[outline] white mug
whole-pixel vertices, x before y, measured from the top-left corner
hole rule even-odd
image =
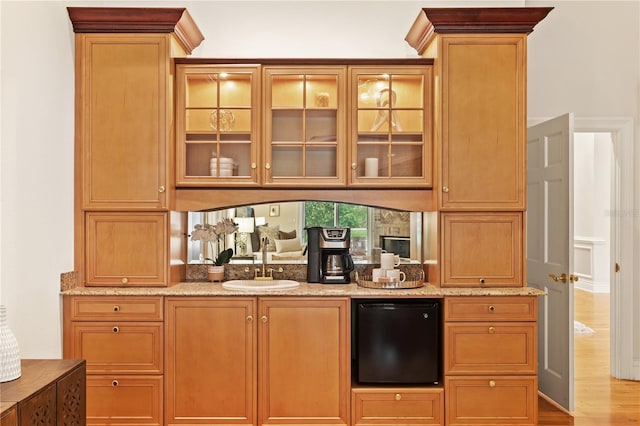
[[[381,253],[381,268],[390,270],[393,269],[400,264],[400,259],[399,255],[395,255],[394,253]]]
[[[372,281],[374,282],[378,282],[380,277],[386,277],[386,270],[381,268],[374,268],[372,271]]]
[[[386,270],[386,276],[391,279],[392,282],[404,282],[406,278],[406,276],[404,272],[398,269],[388,269],[390,270]]]

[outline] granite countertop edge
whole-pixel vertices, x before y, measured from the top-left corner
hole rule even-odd
[[[544,291],[531,287],[489,288],[442,288],[427,283],[423,287],[411,289],[377,289],[362,287],[355,283],[347,284],[314,284],[301,282],[299,288],[267,290],[263,289],[249,290],[228,290],[223,288],[221,283],[201,282],[183,282],[167,287],[77,287],[60,292],[65,296],[314,296],[318,297],[341,296],[358,298],[375,297],[432,297],[436,298],[450,296],[537,296],[546,295]]]

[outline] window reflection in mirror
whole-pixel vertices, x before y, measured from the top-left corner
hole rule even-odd
[[[267,237],[267,254],[269,263],[307,263],[306,250],[307,238],[305,227],[318,226],[330,227],[335,226],[351,228],[351,253],[355,262],[365,264],[372,263],[373,249],[383,249],[400,255],[402,262],[422,263],[424,229],[428,230],[432,226],[423,222],[423,213],[391,210],[352,204],[317,201],[285,202],[247,206],[204,212],[190,212],[188,217],[190,233],[194,230],[195,224],[215,224],[225,218],[233,218],[238,225],[238,232],[225,237],[219,247],[199,241],[188,240],[188,263],[206,263],[205,258],[215,258],[216,254],[223,246],[235,249],[231,263],[260,263],[262,259],[260,243],[262,237]]]

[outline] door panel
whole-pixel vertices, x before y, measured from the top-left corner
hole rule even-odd
[[[527,285],[546,291],[547,295],[539,302],[538,360],[539,390],[560,405],[570,411],[574,409],[573,298],[573,284],[568,278],[565,282],[553,280],[550,275],[560,276],[564,273],[568,276],[573,273],[573,207],[571,198],[573,191],[573,114],[568,114],[531,127],[528,132],[528,169],[527,254]]]

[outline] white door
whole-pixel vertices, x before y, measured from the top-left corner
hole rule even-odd
[[[573,114],[568,114],[539,124],[528,129],[527,144],[527,285],[548,292],[539,299],[538,346],[538,365],[539,391],[570,412],[574,410],[574,344],[573,325],[574,317],[573,294],[573,133]]]

